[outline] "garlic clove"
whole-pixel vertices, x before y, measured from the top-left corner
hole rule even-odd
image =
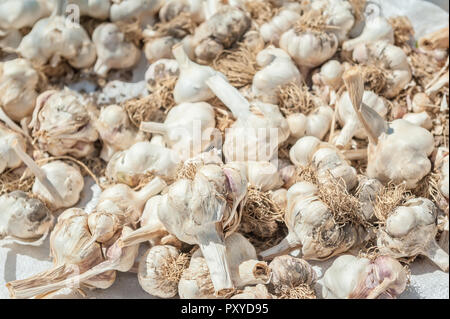
[[[14,148],[16,147],[22,150],[26,150],[26,141],[23,136],[17,133],[6,127],[0,123],[0,173],[2,173],[8,168],[16,168],[22,165],[22,159],[16,152]]]
[[[271,42],[275,45],[278,45],[281,35],[292,27],[296,21],[300,18],[300,14],[292,10],[283,9],[275,16],[268,22],[261,25],[260,29],[260,33],[263,38],[265,42]]]
[[[431,118],[425,110],[424,112],[416,113],[408,113],[403,116],[403,119],[411,123],[419,126],[424,128],[428,130],[431,130],[433,126],[432,120]]]

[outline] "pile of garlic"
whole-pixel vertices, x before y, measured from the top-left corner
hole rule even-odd
[[[412,34],[397,26],[406,19],[391,20],[368,9],[364,1],[336,0],[230,1],[200,0],[96,0],[0,0],[0,244],[39,246],[49,237],[53,268],[6,284],[12,298],[56,298],[88,296],[91,289],[109,289],[121,272],[134,272],[143,291],[161,298],[355,298],[394,298],[404,292],[409,282],[407,265],[420,255],[428,258],[443,271],[448,272],[448,120],[448,28],[419,39],[417,49]],[[86,206],[80,205],[88,173],[100,189]],[[308,261],[333,260],[332,264],[320,278]],[[122,83],[128,91],[105,104],[106,91]],[[130,76],[132,70],[147,66],[143,90]],[[66,5],[77,6],[82,23],[70,20]],[[79,81],[96,82],[89,90]],[[417,61],[426,61],[428,69],[423,71]]]

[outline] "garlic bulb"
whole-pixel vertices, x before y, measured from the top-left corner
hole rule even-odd
[[[317,275],[311,265],[306,261],[302,259],[293,257],[288,255],[285,255],[276,257],[270,262],[269,266],[272,271],[271,283],[275,288],[276,290],[285,286],[292,288],[301,285],[307,285],[313,287],[316,283],[317,279]]]
[[[287,120],[290,132],[290,137],[294,140],[298,139],[305,136],[313,136],[319,139],[323,139],[328,132],[330,128],[333,117],[334,112],[331,107],[327,106],[322,106],[317,108],[308,115],[306,116],[301,113],[294,113],[287,116],[286,119]]]
[[[232,112],[236,120],[226,132],[223,150],[226,162],[235,161],[270,161],[279,146],[289,137],[289,131],[288,124],[276,105],[259,102],[249,103],[240,93],[240,92],[219,76],[215,76],[207,80],[207,84],[216,95]]]
[[[375,209],[374,204],[379,193],[382,190],[383,186],[379,180],[375,179],[371,179],[364,176],[363,174],[360,178],[358,188],[356,193],[361,206],[360,210],[364,217],[367,221],[371,221],[375,218],[374,211]]]
[[[254,75],[252,87],[252,94],[258,99],[264,102],[276,104],[278,103],[277,91],[278,87],[291,82],[301,85],[302,77],[294,63],[286,52],[271,45],[259,52],[256,58],[256,61],[259,66],[263,68]]]
[[[139,49],[132,43],[126,41],[124,33],[120,31],[119,27],[113,23],[102,23],[94,31],[92,37],[93,42],[94,42],[97,54],[97,61],[94,67],[94,72],[100,76],[105,77],[110,69],[124,69],[133,67],[138,61],[141,55]]]
[[[101,20],[105,20],[109,18],[110,9],[112,0],[69,0],[67,4],[73,4],[78,6],[79,10],[81,16],[87,16]]]
[[[33,114],[32,120],[29,125],[32,130],[33,137],[37,139],[38,144],[42,150],[46,151],[55,156],[70,155],[80,158],[91,154],[95,149],[93,144],[98,138],[98,134],[91,122],[91,118],[88,109],[85,104],[86,102],[81,95],[74,91],[67,89],[60,91],[52,90],[46,91],[38,96]]]
[[[337,138],[334,144],[339,148],[344,148],[351,140],[354,137],[361,139],[367,138],[367,136],[361,123],[359,122],[358,117],[354,109],[348,92],[346,91],[341,96],[336,105],[337,109],[337,119],[342,126],[342,129]],[[364,91],[362,103],[376,112],[384,119],[387,114],[388,110],[383,99],[371,91]]]
[[[332,89],[337,90],[341,86],[342,82],[342,75],[344,72],[344,66],[339,61],[335,60],[329,60],[321,66],[320,71],[313,75],[312,79],[314,84],[319,86],[323,85],[330,86]]]
[[[180,71],[177,60],[165,59],[159,59],[159,60],[151,64],[147,70],[145,74],[145,79],[148,84],[151,88],[155,87],[157,83],[158,83],[162,80],[172,76],[178,76]]]
[[[397,207],[389,216],[386,221],[385,227],[379,230],[377,238],[377,244],[381,253],[397,258],[414,256],[419,254],[424,255],[444,271],[448,273],[449,267],[449,257],[447,253],[439,247],[435,240],[437,229],[437,209],[434,203],[427,199],[423,198],[417,198],[409,200],[401,206]]]
[[[333,31],[336,35],[340,43],[345,40],[346,40],[350,31],[353,27],[355,23],[355,18],[353,14],[353,9],[352,5],[350,1],[344,0],[319,0],[317,1],[313,1],[311,5],[311,10],[321,10],[323,16],[325,16],[328,25],[336,27]]]
[[[369,16],[365,21],[365,25],[363,30],[361,34],[356,38],[345,41],[342,45],[343,50],[348,51],[353,51],[358,45],[362,45],[371,43],[379,41],[384,41],[390,44],[394,44],[394,31],[391,25],[384,16]]]
[[[284,211],[286,210],[287,206],[287,191],[285,188],[281,188],[272,192],[271,197],[272,200]]]
[[[5,52],[8,53],[15,53],[16,48],[19,46],[22,39],[22,35],[19,30],[12,30],[4,31],[0,29],[0,49]]]
[[[145,44],[144,48],[144,52],[145,56],[149,62],[149,63],[153,63],[161,59],[173,59],[174,57],[172,52],[172,48],[181,41],[175,37],[169,36],[163,36],[165,37],[150,38]]]
[[[159,11],[159,17],[162,22],[166,22],[171,20],[183,12],[188,12],[192,20],[196,23],[202,23],[205,19],[205,14],[204,10],[205,2],[204,0],[167,0],[164,4]]]
[[[255,286],[249,286],[245,287],[243,291],[231,297],[230,299],[274,299],[273,297],[268,291],[265,285],[261,284],[259,284]]]
[[[30,27],[34,25],[38,20],[46,16],[50,15],[50,9],[46,1],[38,0],[4,0],[0,2],[0,30],[19,29],[26,27]]]
[[[155,246],[149,249],[142,257],[139,263],[138,279],[139,283],[143,290],[152,295],[163,298],[170,298],[175,296],[178,292],[178,278],[172,278],[168,272],[171,264],[175,262],[180,255],[179,251],[175,247],[167,245],[162,246]]]
[[[246,162],[232,162],[228,163],[228,166],[235,167],[243,172],[246,172],[246,176],[247,180],[250,185],[255,186],[259,189],[264,192],[271,190],[276,189],[282,186],[283,182],[275,164],[270,162],[260,161],[250,161]]]
[[[45,65],[48,61],[52,67],[56,67],[63,57],[72,66],[79,69],[89,67],[95,62],[96,54],[96,50],[87,33],[81,25],[76,25],[68,24],[67,20],[64,16],[58,15],[53,16],[39,20],[33,27],[33,28],[22,40],[17,50],[24,58],[40,66]]]
[[[358,233],[356,228],[349,224],[342,227],[336,223],[330,210],[318,197],[318,189],[314,184],[307,182],[298,182],[289,188],[287,195],[288,202],[285,219],[289,232],[286,238],[277,245],[260,253],[261,257],[268,259],[281,255],[297,248],[301,248],[302,258],[306,260],[325,260],[348,250],[358,241]]]
[[[295,23],[301,17],[300,13],[293,11],[294,10],[283,9],[275,16],[268,22],[261,25],[260,29],[260,33],[265,42],[270,42],[274,44],[274,45],[278,45],[281,35],[292,27]]]
[[[428,130],[431,130],[433,126],[432,120],[431,118],[426,111],[422,111],[424,112],[416,113],[408,113],[403,116],[403,119],[411,123],[419,126],[424,128]]]
[[[439,182],[439,188],[441,192],[445,197],[445,198],[449,199],[449,156],[447,151],[447,155],[444,157],[442,165],[440,169],[440,174],[441,176]]]
[[[25,245],[32,245],[34,246],[41,245],[46,238],[53,224],[54,219],[51,213],[43,203],[37,199],[31,198],[25,193],[21,191],[15,191],[0,196],[0,210],[3,212],[0,215],[0,245],[4,242],[13,242]]]
[[[127,149],[136,143],[144,140],[145,136],[138,131],[130,122],[127,112],[121,107],[117,105],[110,105],[102,109],[98,118],[93,124],[98,132],[103,145],[100,156],[104,161],[109,161],[116,152],[122,151]]]
[[[294,144],[290,150],[290,156],[291,162],[298,166],[305,167],[311,164],[317,169],[318,181],[322,184],[326,184],[331,178],[340,180],[342,178],[347,190],[351,190],[357,185],[358,181],[356,171],[345,159],[341,152],[329,143],[323,142],[316,138],[311,136],[307,136],[300,139]]]
[[[16,59],[4,62],[0,62],[0,106],[11,119],[15,121],[19,121],[23,118],[32,114],[35,104],[37,96],[36,88],[38,84],[39,78],[38,73],[33,68],[31,64],[26,60],[18,58]]]
[[[164,195],[159,206],[158,215],[160,220],[169,232],[182,241],[191,244],[199,244],[211,272],[211,277],[216,292],[234,287],[230,275],[230,269],[225,257],[224,231],[228,228],[228,233],[235,231],[239,224],[240,217],[237,208],[246,195],[247,189],[247,182],[244,175],[239,171],[226,165],[222,167],[218,165],[210,164],[198,169],[193,180],[179,179],[170,186]]]
[[[208,66],[200,65],[190,60],[185,51],[182,45],[176,45],[173,49],[173,54],[179,65],[180,73],[178,80],[173,91],[174,99],[177,104],[188,102],[202,102],[210,99],[214,97],[214,94],[206,84],[206,80],[211,77],[217,75],[218,75],[224,78],[226,77],[221,73]]]
[[[155,16],[165,1],[160,0],[120,0],[118,1],[113,1],[111,5],[110,12],[110,19],[112,22],[121,21],[129,21],[134,19],[138,21],[142,26],[153,25],[155,18]]]
[[[175,152],[170,149],[148,142],[138,142],[126,150],[114,154],[106,167],[105,176],[111,180],[132,186],[136,186],[140,178],[147,173],[151,173],[157,176],[161,176],[165,178],[174,178],[175,176],[177,166],[180,160]]]
[[[251,23],[251,19],[247,13],[235,7],[227,5],[223,5],[216,12],[196,29],[194,35],[189,40],[188,44],[193,50],[193,52],[197,61],[211,62],[221,51],[230,47],[243,36],[243,35],[250,27]]]
[[[393,299],[405,290],[408,280],[406,271],[398,261],[388,256],[381,256],[372,261],[366,258],[360,258],[350,255],[344,255],[339,257],[335,260],[330,268],[326,270],[323,278],[319,281],[322,285],[322,296],[326,299]]]
[[[377,66],[381,66],[383,70],[387,72],[386,79],[386,85],[381,94],[387,98],[395,98],[400,92],[411,81],[412,77],[411,70],[406,55],[402,49],[385,41],[377,41],[358,46],[354,51],[353,54],[354,59],[359,63],[369,63]]]
[[[16,140],[20,148],[26,151],[26,142],[25,138],[21,135],[4,126],[1,122],[0,125],[0,173],[2,173],[8,168],[15,168],[19,167],[22,163],[21,159],[16,153],[12,147],[12,143]]]
[[[198,103],[182,103],[170,109],[164,123],[151,122],[142,122],[140,128],[143,131],[163,135],[167,146],[174,150],[183,161],[203,152],[206,148],[210,146],[212,134],[216,124],[215,119],[215,114],[214,110],[210,104],[203,102]]]

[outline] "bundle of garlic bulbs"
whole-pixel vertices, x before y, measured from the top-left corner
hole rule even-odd
[[[108,289],[122,272],[134,271],[142,291],[161,298],[347,298],[396,298],[409,284],[407,266],[419,255],[426,256],[440,269],[448,273],[448,66],[448,28],[419,39],[417,48],[412,45],[413,31],[406,17],[390,19],[366,9],[366,1],[336,0],[292,1],[232,0],[124,0],[120,1],[0,0],[0,244],[39,246],[49,237],[53,266],[48,270],[6,284],[12,298],[59,298],[90,295],[89,289]],[[66,17],[66,5],[78,6],[81,24]],[[312,260],[317,264],[335,260],[322,276],[309,264]],[[84,188],[94,179],[94,195],[87,205]],[[142,245],[146,254],[137,257]]]

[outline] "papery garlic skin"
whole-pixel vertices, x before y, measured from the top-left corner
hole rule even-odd
[[[437,209],[434,203],[427,199],[423,198],[409,199],[405,204],[396,208],[389,216],[386,221],[385,227],[379,230],[377,238],[377,245],[382,253],[396,258],[407,257],[411,257],[419,254],[427,256],[434,263],[444,271],[448,272],[449,266],[449,255],[437,245],[435,238],[437,231]]]
[[[24,150],[26,150],[26,141],[24,137],[0,123],[0,173],[2,173],[8,168],[15,168],[19,167],[22,163],[22,161],[11,146],[14,141],[18,141],[20,147]]]
[[[203,152],[211,143],[212,134],[215,129],[215,114],[214,110],[210,104],[203,102],[198,103],[182,103],[170,109],[163,124],[155,122],[142,122],[140,128],[144,131],[156,134],[163,134],[166,145],[175,151],[183,161]]]
[[[14,191],[0,196],[0,209],[2,212],[0,215],[0,246],[4,242],[12,241],[19,244],[36,246],[41,245],[47,236],[53,224],[54,219],[51,213],[43,203],[37,199],[31,198],[25,193],[21,191]]]
[[[231,297],[230,299],[274,299],[273,297],[268,291],[265,285],[261,284],[259,284],[255,286],[246,286],[242,292]]]
[[[40,0],[3,0],[0,4],[0,30],[16,29],[20,29],[28,26],[32,26],[41,18],[50,14],[50,9],[44,1]]]
[[[269,266],[272,271],[271,283],[277,288],[281,288],[282,286],[295,287],[304,284],[308,285],[312,287],[316,284],[317,278],[317,274],[309,263],[302,259],[293,257],[288,255],[281,256],[277,256],[270,262]]]
[[[274,104],[278,103],[277,90],[279,86],[280,86],[291,82],[301,86],[302,76],[294,63],[286,52],[271,45],[258,53],[256,60],[257,64],[263,68],[254,75],[252,86],[252,92],[255,97],[261,101]]]
[[[278,45],[279,40],[282,34],[291,28],[297,20],[301,18],[300,14],[292,10],[285,9],[281,11],[270,21],[261,25],[260,29],[260,33],[265,42],[271,42],[275,45]]]
[[[358,118],[352,105],[348,91],[345,91],[341,96],[336,105],[337,109],[337,119],[342,126],[343,127],[334,144],[339,148],[343,148],[350,142],[353,137],[360,139],[363,139],[367,137],[363,127]],[[380,97],[371,91],[364,91],[363,99],[363,103],[379,114],[382,118],[386,117],[388,110],[383,98]]]
[[[366,177],[365,175],[360,176],[359,184],[357,190],[357,195],[360,202],[361,207],[360,211],[366,220],[369,221],[373,220],[375,216],[374,211],[375,207],[374,206],[376,199],[379,193],[383,187],[382,183],[376,179],[371,179]]]
[[[342,84],[342,76],[344,72],[344,67],[339,61],[335,60],[329,60],[321,66],[320,71],[312,76],[312,80],[315,85],[324,85],[329,86],[335,90],[337,90]]]
[[[124,33],[122,33],[117,25],[113,23],[104,23],[95,28],[92,38],[95,45],[97,56],[97,61],[94,67],[96,74],[100,76],[105,77],[110,69],[124,69],[133,67],[138,61],[141,55],[139,49],[132,43],[126,41]]]
[[[368,159],[367,176],[371,178],[376,178],[385,184],[391,181],[397,184],[404,182],[406,187],[409,189],[415,188],[418,182],[431,171],[431,163],[428,158],[434,150],[434,142],[433,135],[425,129],[401,119],[389,123],[388,129],[378,137],[378,144],[374,144],[370,143],[368,147]]]
[[[330,128],[334,113],[330,106],[321,106],[316,109],[306,116],[301,113],[297,113],[291,114],[286,117],[290,131],[290,136],[294,141],[302,137],[307,136],[311,136],[315,137],[319,139],[323,139],[328,132]]]
[[[424,128],[428,130],[431,130],[433,126],[432,120],[431,118],[426,111],[422,111],[424,112],[416,113],[408,113],[403,116],[403,119],[411,123],[419,126]]]
[[[439,183],[439,187],[441,192],[447,199],[448,201],[449,197],[449,155],[447,154],[444,159],[440,171],[441,177]]]
[[[372,43],[378,41],[384,41],[390,44],[394,44],[394,31],[391,25],[384,16],[374,16],[366,19],[364,28],[361,34],[356,38],[345,41],[342,45],[343,50],[348,51],[352,51],[359,45]]]
[[[151,172],[156,175],[174,179],[177,166],[180,160],[175,152],[167,148],[147,142],[138,142],[126,150],[117,153],[113,155],[106,168],[105,175],[111,179],[134,187],[138,181],[139,177],[148,172]]]
[[[246,176],[248,181],[250,185],[258,187],[263,192],[279,188],[283,185],[283,182],[275,164],[270,162],[256,161],[251,161],[247,162],[231,162],[227,164],[234,167],[246,172]]]
[[[148,24],[153,24],[155,16],[163,4],[163,0],[120,0],[119,2],[115,1],[111,4],[110,13],[110,19],[112,22],[121,21],[128,21],[134,19],[140,22],[140,24],[144,26]]]
[[[195,23],[202,23],[205,19],[204,4],[204,0],[167,0],[164,4],[159,11],[159,17],[161,21],[166,22],[171,20],[183,12],[188,12]]]
[[[319,281],[322,285],[322,297],[326,299],[393,299],[404,291],[408,281],[406,272],[400,263],[391,257],[381,256],[372,261],[366,258],[360,258],[350,255],[344,255],[337,258],[326,272],[321,280]]]
[[[144,135],[139,133],[139,132],[130,122],[127,112],[121,107],[117,105],[111,105],[101,109],[99,117],[94,123],[96,129],[103,144],[100,156],[104,161],[109,161],[116,152],[122,151],[127,149],[136,143],[144,140]]]
[[[353,58],[359,63],[369,63],[381,66],[385,70],[388,72],[387,83],[382,93],[386,98],[395,98],[400,92],[412,80],[412,73],[406,55],[402,49],[385,41],[377,41],[366,44],[359,45],[353,52]]]
[[[144,48],[144,52],[145,56],[150,63],[153,63],[161,59],[173,59],[172,49],[174,45],[180,42],[180,40],[171,36],[167,36],[163,37],[153,38],[146,42]]]
[[[70,23],[62,16],[52,16],[52,17],[41,19],[34,25],[32,30],[22,40],[17,50],[24,58],[40,66],[45,65],[48,61],[53,68],[58,65],[62,58],[66,59],[71,66],[78,69],[89,67],[95,62],[96,54],[96,50],[87,33],[82,26]]]
[[[54,161],[41,166],[41,169],[45,172],[48,179],[58,191],[63,200],[63,203],[56,203],[53,196],[48,191],[37,178],[35,181],[32,188],[32,192],[40,197],[54,209],[70,207],[75,205],[78,201],[82,190],[84,186],[84,180],[79,169],[60,161]]]
[[[150,65],[145,74],[145,79],[149,86],[152,88],[156,86],[156,84],[162,80],[172,76],[178,76],[180,71],[177,60],[167,59],[160,59]]]
[[[31,64],[26,60],[18,58],[16,59],[4,62],[0,62],[0,104],[5,113],[14,121],[19,121],[23,118],[30,115],[33,111],[37,96],[36,88],[39,81],[38,73],[34,70]]]
[[[80,158],[91,154],[95,149],[93,144],[98,138],[98,134],[91,121],[90,115],[86,106],[86,102],[81,95],[74,91],[67,89],[60,91],[52,90],[46,91],[38,96],[32,119],[28,127],[33,129],[32,134],[37,140],[41,149],[48,152],[54,156],[69,155]]]
[[[320,0],[312,2],[311,7],[314,10],[322,10],[322,14],[327,18],[327,24],[336,27],[336,30],[332,30],[336,35],[340,43],[345,40],[346,40],[350,31],[355,23],[355,18],[353,14],[353,10],[352,6],[350,2],[345,0]]]
[[[110,9],[112,0],[69,0],[67,4],[72,4],[78,6],[81,16],[89,16],[96,19],[105,20],[109,18]]]

